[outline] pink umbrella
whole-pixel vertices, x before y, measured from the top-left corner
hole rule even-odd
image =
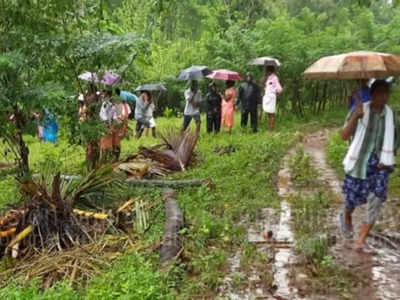
[[[229,70],[223,69],[219,69],[221,70],[216,70],[211,73],[210,75],[206,76],[207,78],[220,80],[231,81],[235,81],[240,80],[242,79],[239,73]]]
[[[101,82],[102,84],[106,85],[111,86],[115,84],[119,81],[120,77],[120,75],[112,72],[110,71],[106,71]]]
[[[86,72],[81,74],[78,76],[79,79],[90,82],[97,83],[99,82],[98,77],[95,73],[90,72]]]

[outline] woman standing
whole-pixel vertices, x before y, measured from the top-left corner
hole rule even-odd
[[[274,130],[275,122],[276,106],[277,96],[279,96],[282,91],[282,88],[278,77],[275,73],[275,66],[267,66],[266,70],[266,74],[264,82],[265,94],[263,98],[263,109],[269,117],[269,126],[270,130]]]
[[[232,133],[231,132],[234,122],[234,110],[236,98],[236,91],[234,87],[234,81],[227,81],[226,84],[226,89],[224,95],[222,95],[223,100],[222,103],[221,125],[221,126],[226,128],[228,133]]]

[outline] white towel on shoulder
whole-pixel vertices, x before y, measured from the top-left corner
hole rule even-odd
[[[347,173],[353,170],[358,160],[359,156],[364,140],[369,120],[370,114],[370,103],[363,104],[364,114],[363,118],[358,120],[356,131],[354,138],[343,162],[345,172]],[[385,109],[385,131],[384,136],[383,147],[381,150],[380,164],[381,163],[386,166],[393,166],[395,162],[394,151],[394,140],[395,134],[394,117],[393,112],[390,107],[386,105],[384,109]]]

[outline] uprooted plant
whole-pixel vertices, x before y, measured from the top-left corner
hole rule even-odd
[[[10,211],[0,219],[0,233],[1,241],[0,248],[2,255],[11,253],[13,257],[28,255],[30,251],[50,250],[54,249],[59,250],[67,249],[92,241],[95,235],[104,232],[106,223],[101,221],[102,226],[90,226],[80,220],[73,208],[75,203],[85,201],[98,197],[107,197],[107,187],[118,185],[119,178],[115,176],[111,166],[105,166],[89,173],[86,177],[79,181],[61,179],[60,172],[54,176],[43,176],[36,180],[18,178],[25,201],[21,206]],[[106,219],[107,215],[100,215],[99,219]]]

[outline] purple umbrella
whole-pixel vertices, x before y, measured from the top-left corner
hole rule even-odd
[[[119,81],[120,77],[120,75],[112,72],[110,71],[106,71],[101,82],[102,84],[106,85],[111,86],[115,84]]]
[[[79,79],[90,82],[97,83],[99,82],[98,78],[96,74],[91,72],[87,72],[80,74],[78,77]]]

